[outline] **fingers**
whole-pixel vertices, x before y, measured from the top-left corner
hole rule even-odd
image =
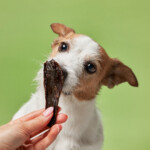
[[[56,120],[56,124],[61,124],[67,121],[68,117],[66,114],[64,114],[60,113],[59,115],[58,113]]]
[[[32,139],[31,138],[31,143],[34,144],[35,144],[41,140],[45,137],[46,137],[50,130],[51,129],[48,129],[43,132],[43,133]]]
[[[43,112],[44,112],[44,109],[39,109],[41,110],[34,111],[22,117],[12,121],[9,123],[12,124],[26,121],[33,119],[37,117]]]
[[[53,126],[48,133],[44,133],[46,134],[42,136],[44,137],[39,137],[40,141],[37,140],[34,146],[34,149],[42,150],[47,148],[56,138],[59,133],[62,129],[62,126],[58,124],[57,124]]]
[[[34,111],[20,118],[21,121],[27,121],[33,119],[37,117],[43,112],[44,112],[44,108],[36,111]]]
[[[18,126],[17,130],[18,129],[21,134],[20,133],[20,138],[23,143],[24,143],[26,139],[36,135],[42,131],[45,131],[43,130],[47,129],[47,125],[50,121],[53,115],[53,112],[54,108],[52,107],[48,107],[44,112],[44,109],[39,110],[31,113],[19,119],[15,120],[15,122],[20,122],[16,124]],[[45,149],[50,144],[52,143],[54,139],[55,139],[62,128],[62,126],[58,124],[65,122],[67,120],[68,116],[64,114],[58,114],[56,121],[57,124],[52,127],[49,132],[45,133],[41,139],[41,135],[37,140],[37,138],[34,140],[39,141],[34,145],[40,145],[37,143],[41,143],[41,150]],[[60,107],[59,110],[60,112]],[[43,140],[43,144],[42,142]],[[45,148],[42,148],[43,147]]]
[[[66,121],[68,118],[69,117],[65,114],[58,114],[56,120],[56,124],[61,124],[65,122],[66,122]],[[30,137],[35,137],[33,136],[37,135],[42,132],[48,129],[47,125],[45,128],[44,126],[44,128],[40,130],[38,129],[32,133]]]
[[[53,107],[49,107],[49,108],[45,110],[42,114],[42,115],[39,116],[33,119],[23,123],[22,126],[23,130],[27,133],[26,134],[32,135],[30,134],[36,131],[36,130],[40,130],[44,128],[46,125],[47,127],[47,125],[51,119],[53,115]]]
[[[43,112],[44,112],[44,108],[36,111],[34,111],[22,117],[17,119],[10,122],[10,124],[22,122],[27,121],[33,119],[37,117]],[[62,111],[61,110],[61,107],[58,106],[58,112]]]

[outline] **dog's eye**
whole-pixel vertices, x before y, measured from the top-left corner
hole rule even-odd
[[[59,50],[60,52],[64,52],[68,50],[68,44],[64,42],[63,41],[60,45]]]
[[[84,65],[86,72],[91,74],[96,72],[96,68],[95,65],[89,62]]]

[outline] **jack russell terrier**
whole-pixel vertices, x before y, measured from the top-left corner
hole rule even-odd
[[[55,141],[47,150],[101,150],[103,143],[103,130],[100,112],[97,110],[95,103],[95,99],[101,86],[105,85],[109,88],[113,88],[114,86],[124,82],[128,82],[132,86],[138,87],[137,79],[132,71],[129,67],[125,65],[118,59],[110,58],[103,48],[97,43],[89,37],[81,34],[76,34],[74,30],[62,24],[54,23],[50,26],[54,33],[58,34],[60,36],[52,43],[52,52],[48,58],[48,60],[54,59],[66,72],[66,77],[65,81],[59,101],[59,105],[62,109],[62,112],[68,115],[68,121],[64,124],[63,129]],[[16,119],[28,113],[45,107],[45,94],[43,84],[43,66],[38,73],[36,80],[38,82],[38,86],[36,91],[28,102],[22,106],[20,110],[16,113],[13,119]]]

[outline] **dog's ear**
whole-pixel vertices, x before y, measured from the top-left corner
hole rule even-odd
[[[116,59],[110,59],[110,65],[108,71],[107,71],[105,76],[102,81],[102,84],[108,86],[108,88],[113,88],[114,86],[124,82],[128,82],[131,86],[135,86],[136,88],[138,86],[138,82],[136,78],[136,77],[133,72],[129,67],[125,65],[120,61]]]
[[[62,24],[57,23],[53,23],[52,25],[51,23],[51,29],[52,29],[54,33],[58,34],[60,36],[64,36],[72,32],[73,33],[74,33],[76,32],[72,29]]]

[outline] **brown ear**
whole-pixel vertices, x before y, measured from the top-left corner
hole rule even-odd
[[[138,82],[135,75],[134,74],[131,69],[127,66],[123,64],[123,63],[116,59],[111,59],[110,62],[110,66],[103,80],[102,79],[102,84],[108,86],[109,88],[113,88],[114,86],[124,82],[128,82],[131,86],[135,86],[136,88],[138,86]]]
[[[76,32],[72,29],[62,24],[57,23],[53,23],[52,25],[51,23],[51,29],[52,29],[54,33],[58,34],[60,36],[64,36],[72,32],[74,33]]]

